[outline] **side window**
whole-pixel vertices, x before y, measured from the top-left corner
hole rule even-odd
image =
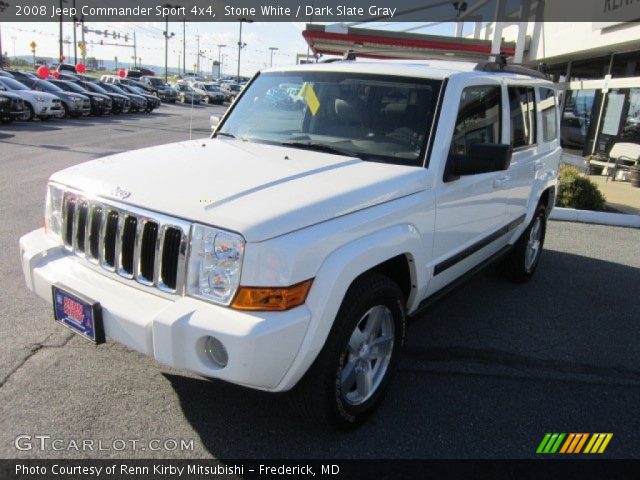
[[[542,115],[542,120],[543,140],[547,142],[555,140],[557,137],[557,113],[556,98],[554,90],[545,88],[540,88],[540,107]]]
[[[536,110],[534,89],[530,87],[508,87],[508,92],[510,107],[510,119],[511,141],[513,148],[525,147],[536,144]]]
[[[467,153],[470,146],[479,143],[501,143],[501,86],[474,86],[465,88],[462,92],[460,104],[453,135],[451,146],[451,153],[463,155]]]

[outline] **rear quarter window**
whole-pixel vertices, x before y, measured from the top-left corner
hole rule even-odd
[[[555,140],[557,137],[558,128],[557,121],[557,102],[555,92],[554,90],[546,88],[540,88],[540,102],[539,106],[542,114],[542,124],[543,142],[549,142]]]

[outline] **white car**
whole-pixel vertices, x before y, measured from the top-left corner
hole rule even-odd
[[[97,343],[109,338],[172,366],[260,390],[289,393],[299,409],[327,423],[345,426],[361,424],[375,409],[387,390],[404,341],[407,317],[418,315],[430,302],[489,263],[500,259],[500,270],[518,283],[531,278],[540,262],[547,220],[555,200],[560,154],[557,97],[552,83],[523,68],[437,61],[416,63],[343,61],[261,71],[217,125],[211,139],[188,141],[118,154],[70,167],[53,175],[46,191],[45,226],[20,238],[21,260],[27,287],[53,303],[55,320]],[[284,82],[301,86],[304,108],[281,108],[267,93]]]
[[[55,116],[59,116],[63,114],[63,108],[60,98],[52,94],[44,92],[32,90],[28,87],[17,80],[5,77],[0,77],[0,90],[7,91],[18,95],[24,101],[25,105],[24,113],[21,120],[32,121],[36,116],[44,120],[50,119]]]

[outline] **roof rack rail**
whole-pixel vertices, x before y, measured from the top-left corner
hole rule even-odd
[[[536,70],[520,65],[507,64],[505,56],[501,55],[497,57],[496,61],[479,62],[475,68],[476,71],[491,72],[501,72],[519,74],[544,79],[549,79],[548,74],[544,72],[544,66],[542,71]]]

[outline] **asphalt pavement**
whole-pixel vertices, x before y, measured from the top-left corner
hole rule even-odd
[[[640,321],[640,230],[557,222],[549,223],[546,248],[537,274],[529,284],[515,285],[499,280],[491,268],[479,274],[410,325],[405,352],[392,391],[373,419],[357,431],[347,433],[322,430],[293,416],[282,396],[262,393],[176,371],[115,343],[96,347],[53,322],[51,307],[25,288],[19,263],[18,238],[42,224],[45,183],[50,174],[64,167],[112,153],[208,135],[210,114],[223,112],[223,107],[164,106],[153,114],[16,124],[0,127],[0,213],[3,227],[0,231],[0,307],[0,457],[177,458],[535,458],[535,450],[546,432],[612,432],[614,436],[604,455],[609,458],[638,458],[640,441]],[[18,435],[44,435],[57,440],[61,450],[33,448],[19,451],[15,444]],[[153,439],[183,441],[194,448],[152,450],[144,445]],[[103,451],[78,451],[68,445],[73,440],[102,440]],[[115,448],[114,440],[141,440],[136,450]]]

